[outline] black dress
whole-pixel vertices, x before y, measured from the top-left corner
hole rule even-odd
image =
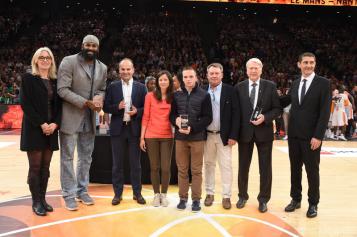
[[[20,149],[23,151],[42,150],[48,148],[53,151],[59,149],[58,142],[58,127],[53,134],[46,136],[42,131],[41,124],[46,123],[55,123],[60,126],[62,107],[61,100],[57,93],[57,80],[46,80],[31,74],[26,74],[23,76],[20,93],[20,101],[22,109],[24,113],[23,117],[21,134]]]

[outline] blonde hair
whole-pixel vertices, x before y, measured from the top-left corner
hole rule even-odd
[[[35,75],[40,75],[38,66],[37,61],[38,63],[38,59],[42,51],[46,51],[48,53],[52,60],[51,61],[51,65],[49,69],[48,76],[51,79],[55,79],[56,77],[56,66],[54,57],[52,51],[47,47],[42,47],[38,49],[37,49],[32,58],[31,62],[32,70],[32,74]]]

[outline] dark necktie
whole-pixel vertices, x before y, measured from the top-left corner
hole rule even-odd
[[[302,104],[302,102],[306,93],[306,81],[308,80],[304,79],[301,81],[303,81],[303,85],[301,90],[300,99],[300,104]]]
[[[252,105],[253,109],[254,107],[254,103],[255,99],[256,89],[257,84],[255,83],[253,83],[252,86],[253,88],[251,90],[250,97],[250,101]]]

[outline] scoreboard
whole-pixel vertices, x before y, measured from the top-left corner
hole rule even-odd
[[[308,5],[327,6],[351,6],[356,7],[357,5],[357,0],[206,0],[202,1],[194,0],[186,0],[184,1],[199,2],[226,2],[247,3],[268,4],[277,4],[298,5]]]

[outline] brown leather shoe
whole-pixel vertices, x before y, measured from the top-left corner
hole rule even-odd
[[[223,198],[222,201],[222,205],[224,209],[231,209],[231,203],[230,198]]]
[[[214,200],[214,195],[211,195],[210,194],[206,195],[206,197],[204,203],[205,206],[211,206],[213,204]]]

